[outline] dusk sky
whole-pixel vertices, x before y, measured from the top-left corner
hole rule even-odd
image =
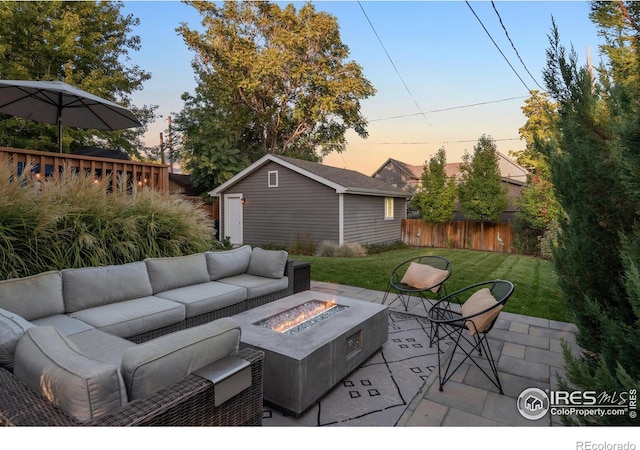
[[[597,29],[589,19],[589,3],[581,1],[495,1],[467,2],[453,1],[315,1],[316,9],[328,12],[338,18],[342,40],[350,49],[350,59],[360,64],[377,91],[376,95],[362,102],[362,112],[369,122],[367,140],[349,132],[347,151],[326,157],[324,162],[329,165],[351,169],[370,175],[390,157],[412,164],[422,164],[441,147],[447,149],[447,162],[459,162],[465,150],[471,152],[479,137],[485,134],[492,136],[502,154],[525,148],[517,130],[526,122],[521,110],[530,90],[544,90],[542,71],[546,63],[546,52],[553,17],[558,27],[562,44],[568,48],[573,46],[583,65],[590,51],[595,65],[600,62]],[[146,136],[147,145],[159,145],[159,132],[167,127],[167,117],[182,110],[181,94],[186,91],[193,93],[195,81],[191,63],[193,56],[175,30],[183,21],[193,28],[200,28],[200,17],[193,7],[174,1],[125,1],[123,13],[133,13],[142,23],[133,30],[142,38],[141,50],[131,55],[131,61],[152,74],[143,91],[133,94],[134,104],[159,105],[157,112],[164,117],[152,125]],[[304,3],[292,2],[299,7]]]

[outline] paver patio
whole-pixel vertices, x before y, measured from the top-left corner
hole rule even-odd
[[[424,395],[416,398],[409,406],[398,422],[398,426],[557,426],[562,424],[558,417],[548,414],[541,419],[533,421],[523,417],[517,409],[517,398],[526,388],[557,389],[558,375],[564,375],[561,341],[565,341],[572,347],[577,348],[576,341],[577,327],[573,324],[502,312],[488,338],[498,364],[498,368],[505,395],[500,395],[493,386],[472,363],[466,362],[445,385],[443,392],[439,392],[437,368],[434,369],[426,383]],[[343,285],[311,281],[311,290],[381,303],[384,292]],[[424,308],[417,300],[409,306],[408,313],[425,316]],[[393,304],[392,309],[403,310],[401,305]]]

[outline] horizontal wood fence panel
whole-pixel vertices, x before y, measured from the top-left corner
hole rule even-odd
[[[483,223],[470,221],[450,221],[432,225],[421,219],[404,219],[402,223],[402,241],[408,245],[418,247],[452,248],[481,250],[510,253],[514,253],[512,247],[513,231],[510,222],[487,222]]]
[[[37,151],[4,147],[0,147],[0,161],[7,161],[16,165],[16,169],[22,168],[33,165],[32,172],[44,176],[57,176],[63,167],[73,168],[79,172],[90,173],[97,177],[110,176],[112,185],[115,186],[117,182],[117,177],[126,175],[131,182],[135,183],[140,187],[146,187],[165,192],[169,192],[168,165],[106,158],[98,158],[89,156]]]

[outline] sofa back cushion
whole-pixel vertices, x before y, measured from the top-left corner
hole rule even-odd
[[[152,295],[152,290],[145,262],[134,262],[128,264],[72,269],[66,269],[62,271],[63,287],[65,308],[67,313],[72,313],[82,310],[133,299]]]
[[[14,375],[60,408],[80,423],[85,423],[127,403],[126,391],[118,366],[92,359],[82,354],[74,344],[62,335],[53,327],[43,326],[28,329],[16,347]]]
[[[176,257],[156,258],[149,258],[145,260],[152,288],[154,294],[172,289],[190,285],[208,282],[210,281],[206,260],[204,253]]]
[[[247,273],[253,275],[271,278],[283,278],[288,256],[287,252],[283,250],[265,250],[256,246],[253,250]]]
[[[238,351],[240,336],[240,328],[237,322],[231,318],[222,318],[201,325],[176,332],[151,340],[129,349],[125,350],[122,360],[122,372],[130,401],[146,397],[154,391],[179,380],[190,373],[222,358]]]
[[[33,325],[20,316],[6,310],[0,308],[0,368],[4,368],[12,371],[14,366],[14,358],[16,345],[27,329],[33,327]]]
[[[16,314],[29,321],[65,312],[63,298],[62,278],[59,271],[51,271],[27,277],[11,279],[0,281],[0,307]]]
[[[251,246],[245,245],[228,251],[212,252],[206,252],[207,266],[211,281],[215,281],[220,279],[245,273],[248,269],[252,254]]]

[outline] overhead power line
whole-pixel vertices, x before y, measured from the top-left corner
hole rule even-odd
[[[468,1],[465,2],[484,30],[493,43],[505,60],[511,69],[525,87],[530,94],[532,94],[531,90],[524,81],[515,69],[489,32],[482,21],[478,16]]]
[[[505,34],[522,65],[531,78],[538,87],[544,92],[544,87],[543,89],[531,73],[521,57],[510,36],[495,5],[494,1],[491,1],[494,10],[505,33]]]
[[[408,117],[431,113],[441,112],[453,110],[473,107],[502,102],[518,99],[527,98],[526,96],[521,96],[517,97],[512,97],[498,100],[481,102],[475,103],[473,104],[463,105],[427,111],[423,113],[417,113],[401,115],[375,119],[370,119],[369,122],[388,120]]]
[[[390,55],[383,43],[381,39],[363,7],[360,1],[357,1],[366,19],[374,33],[391,64],[401,81],[407,91],[412,99],[418,110],[420,112],[419,115],[422,115],[430,126],[432,126],[428,120],[425,114],[422,110],[420,106],[407,85]]]

